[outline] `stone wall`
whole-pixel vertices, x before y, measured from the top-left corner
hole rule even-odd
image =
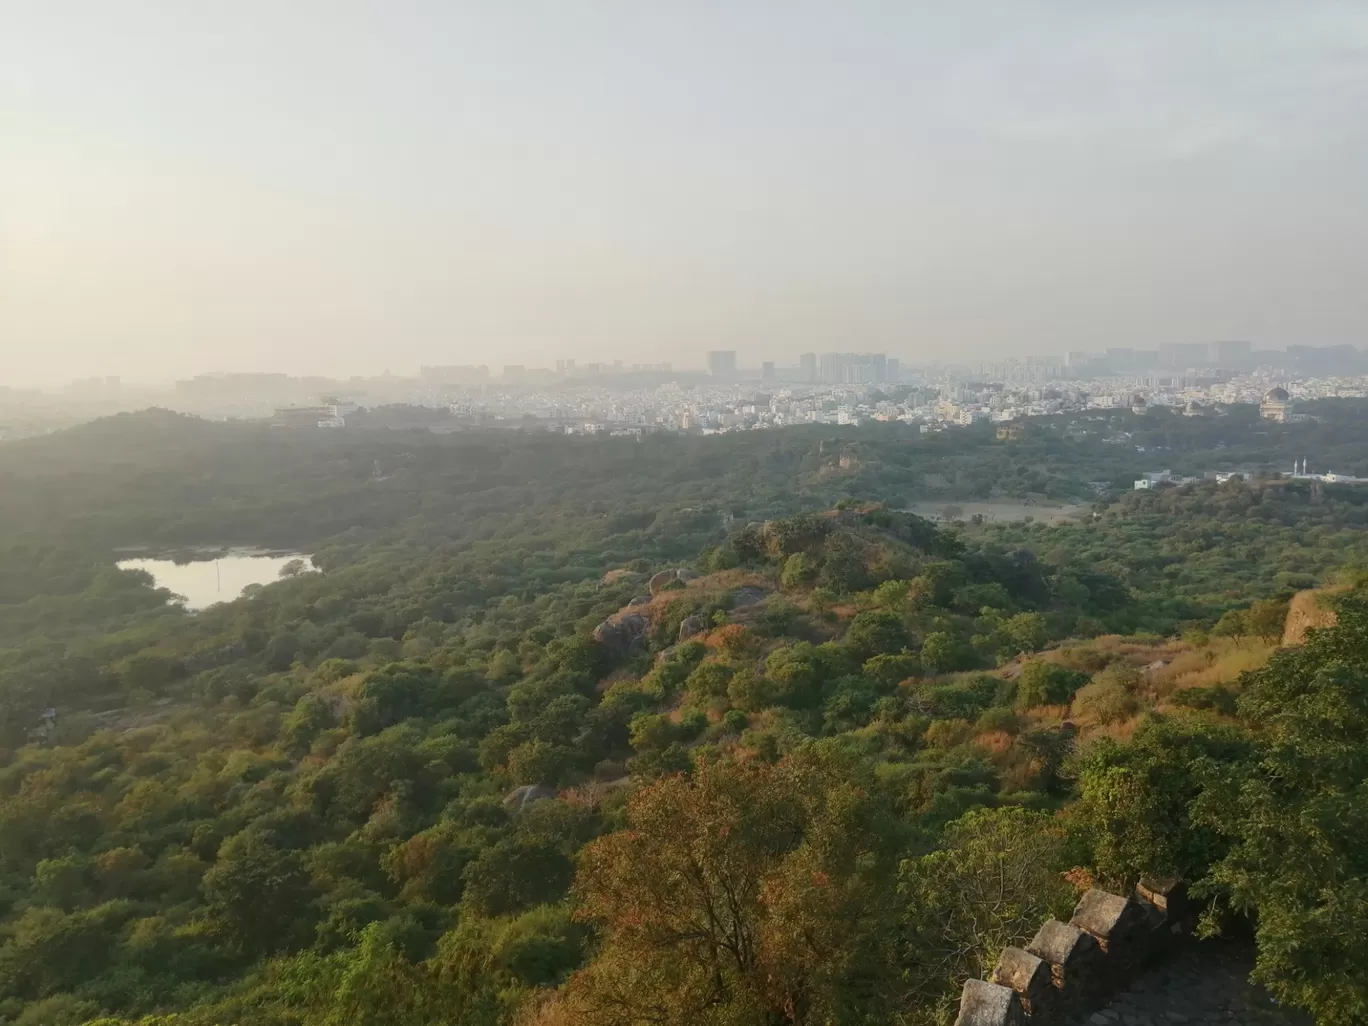
[[[1192,930],[1194,914],[1181,881],[1142,881],[1129,898],[1093,888],[1082,896],[1069,923],[1047,921],[1025,948],[1005,948],[990,980],[968,980],[964,985],[956,1026],[1062,1026],[1095,1011],[1129,983],[1149,963],[1169,952]]]

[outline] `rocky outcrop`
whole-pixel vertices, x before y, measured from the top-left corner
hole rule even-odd
[[[1171,950],[1193,927],[1193,913],[1181,881],[1142,881],[1129,898],[1094,888],[1082,896],[1069,923],[1048,920],[1025,948],[1011,947],[1004,949],[990,980],[970,980],[965,982],[956,1026],[1054,1026],[1073,1022],[1102,1006],[1110,996],[1127,986],[1147,964]]]
[[[732,596],[732,609],[740,609],[756,605],[766,598],[768,593],[766,589],[752,585],[748,585],[736,589]]]
[[[661,571],[653,575],[649,580],[648,586],[652,596],[659,594],[664,588],[676,581],[683,583],[699,578],[697,572],[684,568],[674,568]]]
[[[694,614],[685,618],[681,622],[678,633],[677,640],[682,642],[704,631],[708,625],[706,620],[701,614]]]
[[[1284,646],[1302,645],[1305,641],[1308,630],[1332,627],[1337,623],[1337,613],[1328,604],[1328,597],[1330,593],[1323,590],[1306,590],[1296,594],[1290,602],[1282,640]]]
[[[619,657],[627,655],[635,649],[645,638],[650,626],[649,618],[639,613],[619,613],[596,626],[592,633],[593,638],[614,656]]]

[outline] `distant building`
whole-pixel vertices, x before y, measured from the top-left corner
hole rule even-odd
[[[1139,415],[1145,415],[1148,411],[1148,404],[1146,400],[1143,396],[1137,394],[1131,397],[1131,409],[1134,414]]]
[[[775,380],[775,364],[771,361],[766,361],[762,363],[761,372],[761,380],[767,382]]]
[[[817,380],[817,358],[815,353],[805,353],[800,356],[799,362],[800,374],[801,380],[807,383],[815,383]]]
[[[1209,346],[1205,343],[1162,343],[1159,348],[1158,359],[1159,367],[1167,369],[1181,369],[1191,367],[1205,366],[1209,359]]]
[[[707,352],[707,368],[710,375],[718,378],[729,379],[735,377],[737,368],[736,353],[730,350],[719,350]]]
[[[1260,404],[1260,417],[1269,420],[1280,423],[1288,423],[1293,419],[1295,405],[1288,392],[1283,387],[1275,387],[1265,394]]]
[[[1236,340],[1224,340],[1209,343],[1209,364],[1214,367],[1237,371],[1250,369],[1253,365],[1253,351],[1251,342]]]
[[[834,353],[822,353],[818,365],[818,378],[824,384],[861,384],[882,382],[888,380],[888,360],[884,353]]]

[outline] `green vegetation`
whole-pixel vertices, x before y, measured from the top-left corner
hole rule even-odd
[[[1275,650],[1291,593],[1360,560],[1368,505],[1353,491],[1266,479],[1130,495],[1066,526],[938,524],[896,510],[916,498],[1082,498],[1096,479],[1126,482],[1154,459],[1106,440],[1122,428],[1166,438],[1185,460],[1297,446],[1317,432],[1357,438],[1359,419],[1340,406],[1323,423],[1279,428],[1241,418],[1042,421],[1013,443],[973,429],[924,439],[895,424],[839,434],[810,429],[704,439],[589,440],[510,435],[299,434],[146,413],[0,449],[0,1024],[330,1025],[928,1023],[944,1021],[962,981],[1076,899],[1063,873],[1125,887],[1143,873],[1181,873],[1199,887],[1212,928],[1241,915],[1257,922],[1260,981],[1334,1025],[1362,1021],[1366,866],[1354,842],[1365,814],[1368,604],[1348,573],[1337,624],[1298,648]],[[176,549],[232,543],[288,545],[313,553],[316,566],[193,616],[113,561],[123,545]]]

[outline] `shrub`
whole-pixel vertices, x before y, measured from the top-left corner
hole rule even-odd
[[[1087,675],[1053,663],[1037,660],[1026,664],[1023,668],[1017,683],[1016,700],[1018,707],[1025,709],[1043,705],[1055,705],[1068,703],[1079,690],[1089,682]]]
[[[1126,720],[1138,710],[1138,703],[1134,696],[1123,686],[1117,683],[1097,682],[1088,685],[1079,690],[1074,699],[1072,706],[1075,714],[1089,717],[1104,725],[1114,724]]]

